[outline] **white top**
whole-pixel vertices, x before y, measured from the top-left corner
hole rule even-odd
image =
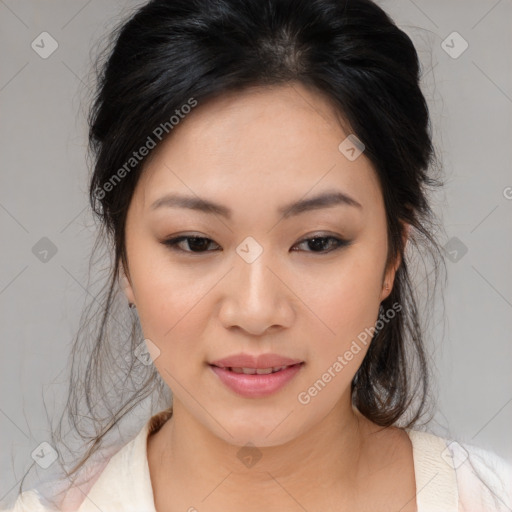
[[[405,429],[412,442],[417,493],[416,494],[417,512],[512,512],[512,465],[492,452],[470,445],[462,444],[419,430]],[[78,493],[74,487],[66,497],[66,506],[61,505],[60,511],[97,512],[156,512],[147,457],[147,439],[149,434],[159,428],[169,416],[167,410],[152,417],[135,437],[110,458],[102,471],[85,492],[83,485]],[[41,504],[37,490],[31,489],[23,493],[16,502],[11,512],[46,512],[54,509]],[[74,499],[78,500],[79,508],[70,504]]]

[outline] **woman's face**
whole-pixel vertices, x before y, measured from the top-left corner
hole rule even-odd
[[[135,302],[145,338],[150,341],[156,367],[173,392],[175,406],[219,437],[233,444],[275,445],[290,441],[322,421],[334,407],[350,411],[350,383],[365,356],[382,300],[390,293],[396,265],[386,270],[387,241],[384,203],[376,175],[364,153],[360,154],[337,123],[331,106],[320,96],[297,84],[272,88],[256,88],[238,95],[227,95],[196,107],[150,157],[135,191],[126,220],[126,246],[130,284],[124,289],[130,302]],[[222,363],[218,360],[241,354],[256,357],[267,353],[290,359],[229,361]],[[272,375],[245,375],[228,367],[256,368],[268,372],[270,367],[288,366]],[[201,199],[220,206],[214,210],[191,208]],[[168,246],[164,241],[183,236],[191,237]],[[181,196],[186,199],[172,201],[170,195]]]

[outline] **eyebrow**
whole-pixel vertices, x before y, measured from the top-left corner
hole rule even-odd
[[[362,209],[362,205],[356,200],[347,194],[337,190],[325,192],[308,199],[302,199],[280,207],[277,211],[286,219],[308,211],[344,205]],[[154,210],[162,207],[181,208],[189,209],[207,213],[220,215],[228,219],[232,219],[232,210],[227,207],[203,198],[170,193],[158,199],[152,203],[150,209]]]

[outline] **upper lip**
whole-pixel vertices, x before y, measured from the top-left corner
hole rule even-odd
[[[273,367],[288,366],[300,363],[304,362],[303,361],[271,353],[255,356],[248,354],[240,353],[224,358],[216,360],[209,364],[220,367],[245,368],[265,369]]]

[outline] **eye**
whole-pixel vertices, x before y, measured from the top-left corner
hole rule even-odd
[[[351,242],[347,240],[332,236],[315,236],[310,238],[304,239],[296,245],[306,244],[310,247],[314,249],[310,251],[304,251],[307,252],[326,253],[331,252],[340,248],[348,246]],[[325,250],[325,247],[330,247],[332,248],[329,250]]]
[[[196,253],[213,252],[206,248],[212,244],[218,245],[214,241],[206,237],[191,236],[183,235],[182,236],[171,238],[161,242],[173,250],[188,253]],[[332,236],[315,236],[303,240],[294,247],[306,244],[311,250],[305,250],[305,252],[322,253],[326,253],[331,252],[342,247],[349,246],[351,241]],[[184,241],[188,249],[184,248]],[[297,250],[292,248],[291,250],[297,252]]]
[[[203,250],[203,249],[208,246],[210,242],[215,243],[210,239],[205,237],[187,236],[186,235],[164,240],[162,243],[167,246],[176,251],[189,252],[195,253],[212,252]],[[188,247],[193,250],[186,250],[179,246],[183,243],[181,242],[187,242]]]

